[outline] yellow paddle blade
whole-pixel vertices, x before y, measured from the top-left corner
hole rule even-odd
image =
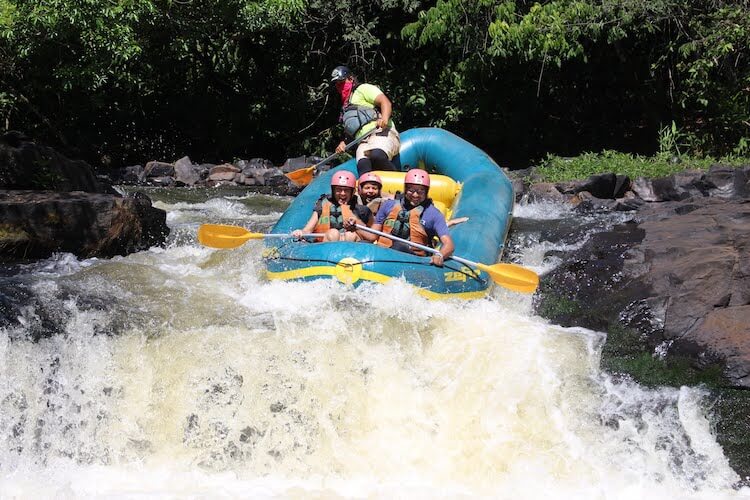
[[[296,170],[285,174],[292,182],[299,186],[305,186],[309,184],[313,179],[314,170],[314,166]]]
[[[209,247],[226,249],[227,248],[235,248],[240,246],[250,239],[263,239],[264,233],[253,233],[244,228],[238,226],[211,224],[204,224],[199,227],[198,234],[198,241],[202,244]]]
[[[531,270],[522,266],[516,264],[500,263],[490,266],[478,263],[477,267],[481,270],[489,274],[493,281],[499,285],[514,291],[524,293],[532,293],[537,289],[539,282],[539,276]]]

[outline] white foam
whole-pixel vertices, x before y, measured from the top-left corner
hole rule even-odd
[[[750,496],[748,489],[732,490],[736,475],[729,467],[701,405],[704,393],[698,389],[646,389],[626,380],[614,380],[598,370],[603,334],[583,329],[557,327],[531,314],[531,297],[496,288],[487,299],[471,301],[428,301],[402,280],[352,289],[331,279],[312,282],[267,282],[259,242],[250,242],[234,250],[215,251],[190,243],[103,261],[56,267],[31,289],[58,313],[64,334],[37,341],[23,338],[24,325],[3,329],[0,346],[0,497],[237,497],[508,498],[734,498]],[[111,309],[85,306],[73,297],[61,298],[57,277],[65,274],[66,285],[77,284],[101,297],[111,297]],[[30,307],[29,326],[38,312]]]

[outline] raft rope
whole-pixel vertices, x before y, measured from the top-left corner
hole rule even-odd
[[[323,263],[335,266],[339,265],[341,263],[335,261],[324,259],[301,259],[276,256],[263,256],[267,260],[280,260],[296,262]],[[471,268],[469,274],[461,268],[456,268],[451,266],[446,262],[443,267],[462,274],[481,283],[483,286],[487,285],[487,281],[483,279]],[[418,262],[394,260],[368,260],[357,262],[362,265],[372,263],[392,263],[414,265],[430,266],[431,264]]]

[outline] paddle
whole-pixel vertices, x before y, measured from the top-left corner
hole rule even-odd
[[[198,239],[200,243],[206,246],[214,248],[235,248],[240,246],[250,239],[277,238],[292,238],[292,234],[276,234],[254,233],[242,227],[229,225],[208,224],[204,224],[199,227],[198,234]],[[323,237],[321,233],[302,234],[302,238],[315,237]]]
[[[538,275],[531,270],[517,264],[503,263],[498,263],[491,266],[475,262],[460,257],[452,256],[448,258],[485,272],[490,276],[495,283],[511,290],[523,293],[533,293],[538,286],[539,280]],[[368,227],[357,223],[356,228],[363,230],[412,246],[431,253],[440,253],[437,249],[412,242]]]
[[[335,153],[312,166],[290,172],[284,175],[294,183],[299,186],[306,186],[312,181],[315,170],[322,165],[336,157],[340,153]],[[373,129],[364,134],[350,143],[345,145],[345,150],[347,150],[351,147],[359,143],[374,133],[379,128],[373,128]]]

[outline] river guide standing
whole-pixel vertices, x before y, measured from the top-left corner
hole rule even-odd
[[[359,175],[375,170],[396,170],[391,160],[399,153],[400,137],[391,116],[392,112],[392,103],[381,89],[374,85],[360,82],[347,66],[338,66],[332,71],[331,78],[341,99],[342,109],[340,119],[343,124],[346,137],[354,140],[375,128],[381,129],[362,141],[358,146],[356,152],[357,167]],[[336,149],[337,154],[345,151],[346,140],[342,140]]]

